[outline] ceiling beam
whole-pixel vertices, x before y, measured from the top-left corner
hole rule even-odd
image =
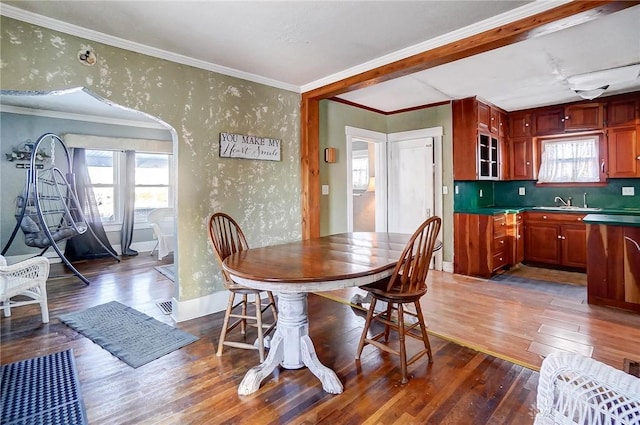
[[[302,94],[301,115],[302,232],[303,239],[320,236],[320,232],[319,135],[319,101],[438,66],[515,43],[549,34],[594,20],[639,4],[640,1],[627,1],[596,0],[592,1],[574,1],[532,16],[414,55],[309,91]]]

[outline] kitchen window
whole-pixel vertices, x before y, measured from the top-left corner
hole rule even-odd
[[[600,182],[599,151],[599,135],[590,135],[570,138],[556,139],[544,139],[540,141],[541,155],[541,163],[538,175],[538,183],[581,183]]]

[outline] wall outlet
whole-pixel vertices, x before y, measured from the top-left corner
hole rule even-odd
[[[322,185],[322,195],[328,195],[329,193],[329,185]]]
[[[483,195],[483,191],[481,188],[479,191],[479,197],[481,197],[482,199]]]
[[[458,195],[459,193],[459,186],[456,185],[455,188],[455,194]]]
[[[447,186],[443,186],[442,189],[442,193],[443,195],[447,195],[448,193],[448,188]]]
[[[518,192],[518,193],[520,196],[524,196],[526,194],[525,187],[519,187]]]
[[[635,188],[633,187],[622,187],[622,196],[635,196]]]

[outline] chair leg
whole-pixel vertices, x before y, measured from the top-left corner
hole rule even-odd
[[[48,302],[46,288],[45,284],[40,287],[40,294],[41,298],[40,303],[42,319],[43,323],[48,323],[49,321],[49,317]]]
[[[230,292],[227,309],[226,309],[222,327],[221,332],[219,339],[218,347],[216,355],[218,356],[222,356],[223,347],[226,336],[227,331],[231,313],[235,299],[235,292]]]
[[[257,339],[260,362],[264,362],[264,339],[262,321],[262,311],[260,294],[259,293],[255,295],[255,303],[257,327],[258,338]]]
[[[247,316],[247,312],[248,296],[245,294],[243,294],[242,299],[242,307],[241,311],[243,316]],[[244,335],[246,334],[246,319],[242,318],[241,321],[241,334]]]
[[[406,357],[405,336],[404,309],[403,304],[398,302],[397,312],[398,310],[398,323],[399,345],[399,351],[401,366],[401,383],[405,385],[408,381],[407,374],[407,361]]]
[[[386,320],[391,321],[392,317],[391,317],[394,305],[392,302],[388,301],[387,302]],[[388,324],[385,324],[384,341],[387,342],[389,341],[389,337],[391,328]]]
[[[428,359],[429,359],[429,363],[433,363],[432,354],[430,343],[425,322],[423,316],[422,311],[419,300],[414,302],[422,334],[424,344],[427,351]]]
[[[371,304],[369,308],[365,322],[364,328],[359,342],[358,349],[356,355],[356,360],[360,359],[361,354],[364,347],[367,333],[371,324],[375,308],[376,302],[377,301],[375,297],[372,297]]]
[[[272,314],[274,318],[274,321],[277,322],[278,315],[276,302],[272,292],[267,290],[267,294],[271,307]]]

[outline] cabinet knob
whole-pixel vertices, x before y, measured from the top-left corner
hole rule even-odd
[[[640,160],[640,156],[639,156],[635,159]]]
[[[547,217],[545,214],[542,218],[546,220],[547,218]]]
[[[570,116],[566,116],[565,115],[564,120],[569,120],[570,118]]]
[[[564,236],[562,236],[562,240],[565,240],[567,238]]]
[[[558,239],[562,239],[562,236],[560,235],[557,236]]]

